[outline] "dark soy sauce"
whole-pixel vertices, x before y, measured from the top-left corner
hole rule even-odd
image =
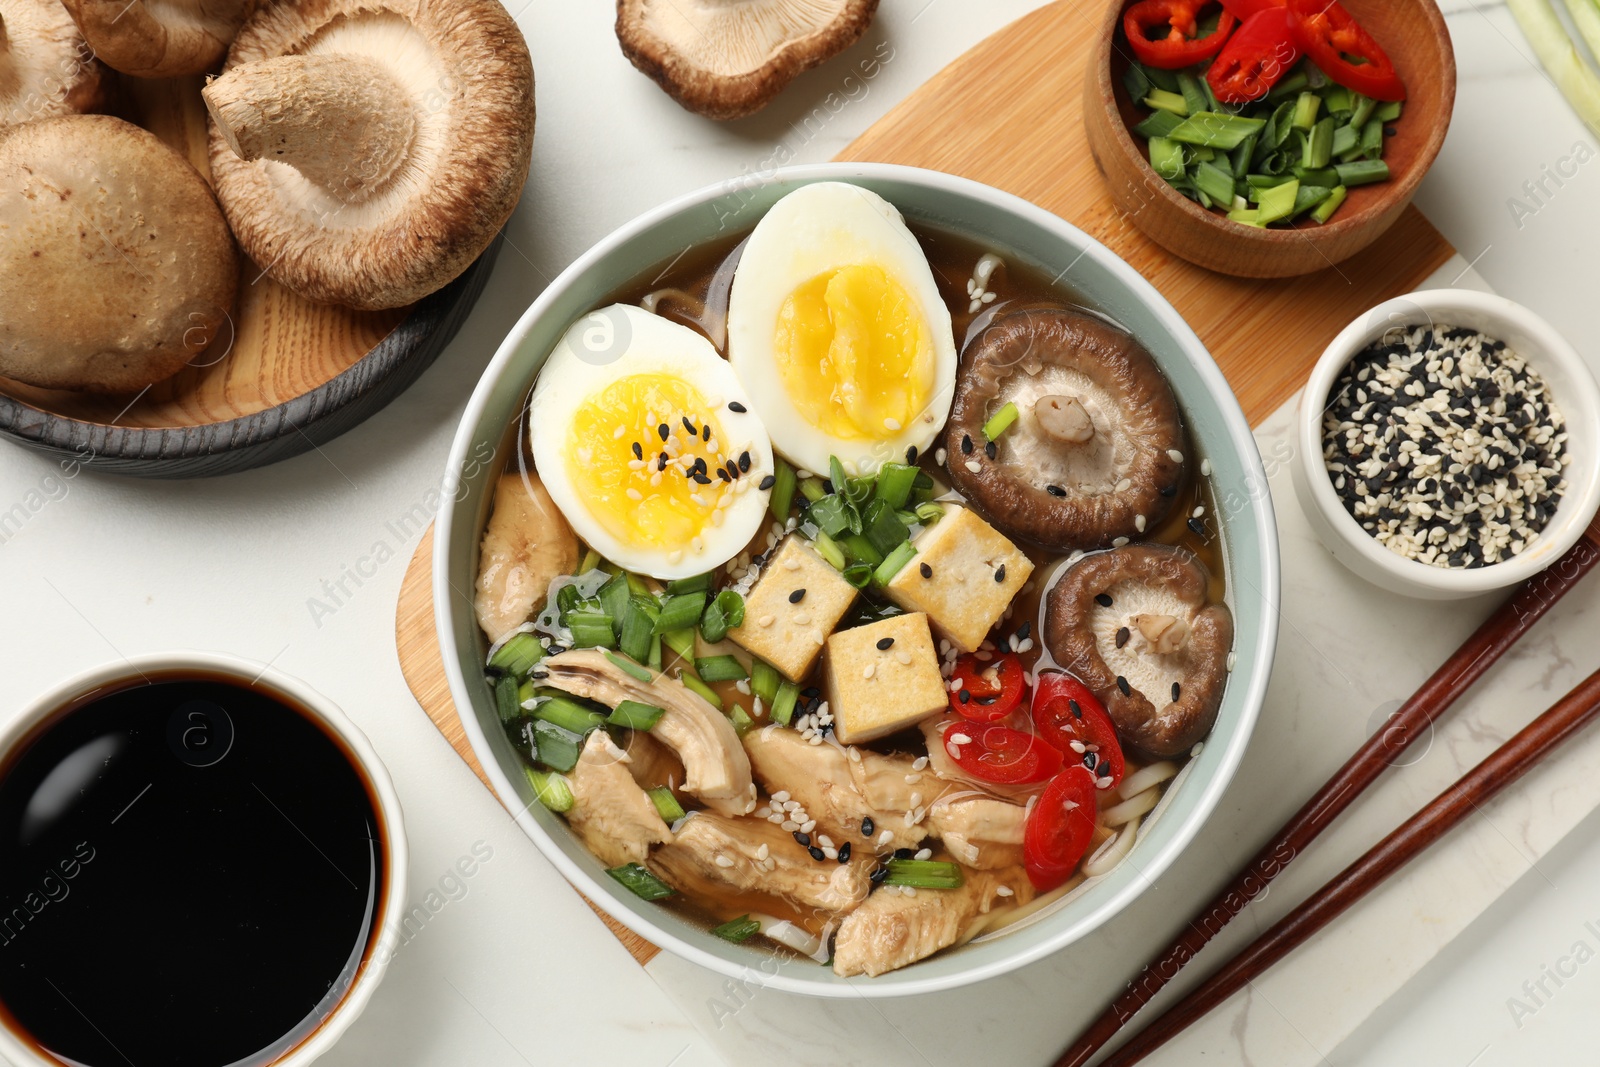
[[[304,1039],[338,1003],[369,952],[382,897],[384,844],[371,786],[344,745],[306,712],[267,690],[216,675],[156,674],[95,693],[51,717],[0,770],[0,1008],[17,1034],[54,1058],[89,1067],[159,1064],[169,1067],[218,1067],[269,1062]]]

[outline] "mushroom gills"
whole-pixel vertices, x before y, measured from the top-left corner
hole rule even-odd
[[[1092,626],[1107,668],[1145,696],[1158,710],[1174,702],[1173,685],[1179,686],[1179,694],[1186,674],[1194,667],[1182,653],[1195,615],[1194,608],[1159,588],[1132,582],[1121,582],[1106,591],[1113,604],[1108,608],[1096,604],[1092,613]],[[1117,648],[1118,631],[1127,627],[1132,637]]]

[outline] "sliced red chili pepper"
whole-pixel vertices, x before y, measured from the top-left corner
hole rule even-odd
[[[1382,48],[1337,0],[1287,0],[1291,34],[1296,44],[1319,68],[1340,85],[1378,100],[1395,101],[1406,99],[1406,89],[1392,62]]]
[[[1238,104],[1260,99],[1295,65],[1301,54],[1290,33],[1288,12],[1285,7],[1270,7],[1250,16],[1228,42],[1205,75],[1214,95],[1223,103]]]
[[[1082,766],[1071,766],[1051,781],[1029,814],[1025,825],[1023,849],[1025,870],[1035,889],[1042,893],[1063,885],[1074,872],[1092,840],[1099,815],[1094,775]]]
[[[979,723],[957,720],[946,726],[941,738],[946,750],[962,770],[978,778],[1002,784],[1022,784],[1047,780],[1060,772],[1063,766],[1062,756],[1053,746],[1038,736],[991,723]]]
[[[949,694],[952,708],[966,719],[978,722],[994,722],[1005,718],[1022,704],[1026,688],[1025,671],[1019,657],[1014,653],[1003,653],[988,662],[982,662],[972,655],[964,655],[956,661],[951,679],[959,683],[959,688]]]
[[[1224,9],[1235,16],[1241,24],[1253,15],[1263,10],[1284,7],[1286,0],[1220,0]]]
[[[1126,765],[1113,722],[1099,700],[1078,678],[1064,672],[1050,671],[1039,675],[1032,705],[1032,718],[1039,735],[1058,749],[1068,764],[1081,763],[1098,778],[1111,778],[1110,786],[1120,783]],[[1075,741],[1084,751],[1072,747]]]
[[[1160,69],[1181,69],[1215,56],[1237,24],[1236,18],[1224,9],[1220,14],[1216,29],[1202,37],[1198,18],[1205,8],[1216,6],[1216,0],[1139,0],[1124,13],[1123,27],[1130,46],[1141,63]]]

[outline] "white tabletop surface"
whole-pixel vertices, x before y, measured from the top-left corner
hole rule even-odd
[[[421,502],[439,481],[454,423],[479,373],[503,335],[544,284],[589,244],[642,209],[694,187],[787,162],[825,161],[929,76],[988,33],[1038,4],[1033,0],[884,0],[875,25],[856,52],[805,76],[760,117],[721,127],[682,112],[617,52],[607,2],[512,1],[535,58],[539,113],[533,172],[489,288],[458,338],[414,388],[371,421],[319,450],[263,470],[216,480],[161,484],[84,473],[67,480],[55,461],[13,448],[0,449],[0,582],[9,606],[0,616],[1,720],[72,672],[125,655],[187,647],[232,651],[302,677],[337,701],[368,733],[399,785],[412,842],[411,896],[434,916],[400,953],[372,1006],[325,1063],[411,1065],[628,1062],[645,1067],[722,1063],[712,1047],[560,881],[428,722],[404,686],[393,645],[394,609]],[[1536,66],[1502,4],[1445,0],[1462,76],[1454,127],[1418,204],[1494,288],[1548,316],[1586,355],[1600,350],[1590,242],[1600,231],[1600,167],[1593,139]],[[1591,817],[1328,1058],[1338,1064],[1588,1062],[1600,977],[1600,907],[1585,890],[1600,876],[1600,819]],[[1580,143],[1589,162],[1533,200],[1524,185],[1572,157]],[[889,58],[871,82],[844,82],[854,61],[887,41]],[[494,856],[464,883],[440,879],[481,840]],[[849,94],[824,123],[800,124],[832,91]]]

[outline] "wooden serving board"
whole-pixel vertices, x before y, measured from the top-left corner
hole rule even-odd
[[[1162,291],[1206,343],[1234,389],[1252,426],[1261,422],[1302,386],[1319,354],[1342,328],[1377,303],[1413,291],[1456,252],[1414,207],[1370,249],[1334,269],[1295,280],[1245,280],[1214,274],[1171,256],[1142,235],[1115,208],[1085,143],[1080,102],[1085,58],[1084,35],[1092,31],[1099,9],[1083,0],[1059,0],[1000,30],[940,72],[851,144],[838,159],[922,166],[970,178],[1021,196],[1065,218],[1112,248]],[[432,529],[410,562],[397,609],[397,641],[402,671],[419,702],[465,761],[483,778],[450,698],[434,626],[431,587]],[[660,950],[601,914],[611,928],[642,964]]]

